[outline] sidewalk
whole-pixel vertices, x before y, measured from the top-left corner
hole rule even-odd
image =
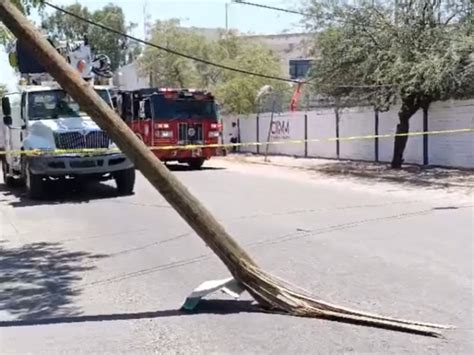
[[[244,163],[268,165],[307,170],[334,177],[349,177],[369,179],[376,181],[388,181],[435,188],[458,188],[463,190],[467,193],[471,193],[474,186],[474,169],[470,170],[432,167],[424,167],[416,165],[404,165],[403,169],[397,170],[391,169],[389,163],[381,163],[357,161],[310,158],[298,158],[282,156],[268,156],[268,162],[264,162],[264,157],[260,155],[244,154],[228,155],[228,159]]]

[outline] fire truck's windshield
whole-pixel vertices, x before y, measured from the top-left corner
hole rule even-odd
[[[86,116],[87,114],[80,109],[79,104],[74,101],[67,93],[62,90],[48,90],[46,91],[37,91],[28,93],[28,119],[30,120],[51,119]],[[102,99],[110,105],[110,97],[107,90],[96,90],[96,91]]]
[[[207,119],[216,120],[217,116],[215,102],[211,100],[180,99],[167,99],[157,95],[152,97],[151,101],[153,108],[153,118],[157,120],[188,119]]]

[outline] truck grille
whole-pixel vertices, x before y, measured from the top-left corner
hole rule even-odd
[[[57,149],[81,149],[108,148],[110,144],[110,139],[106,133],[102,131],[95,131],[89,132],[85,134],[75,131],[77,132],[72,132],[54,133],[54,138]]]
[[[180,123],[178,129],[178,137],[179,143],[184,144],[203,144],[203,129],[202,124],[196,124]]]

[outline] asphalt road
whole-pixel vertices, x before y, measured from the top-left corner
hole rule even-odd
[[[284,168],[266,167],[215,160],[209,169],[198,171],[174,169],[177,175],[204,203],[265,269],[312,292],[321,299],[362,310],[429,322],[456,325],[458,329],[447,332],[444,340],[321,320],[259,313],[247,302],[228,301],[225,296],[215,295],[202,305],[197,314],[184,314],[178,310],[188,293],[202,281],[227,277],[228,273],[221,263],[157,193],[140,176],[134,197],[117,197],[113,188],[107,184],[89,186],[85,191],[70,192],[68,187],[58,187],[48,201],[36,202],[28,200],[20,190],[10,191],[0,182],[0,351],[4,354],[133,353],[270,353],[274,354],[321,353],[439,353],[473,353],[473,195],[409,185],[383,184],[322,177]]]

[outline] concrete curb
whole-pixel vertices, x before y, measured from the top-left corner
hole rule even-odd
[[[326,171],[323,169],[318,169],[318,165],[307,167],[309,166],[302,166],[272,162],[269,156],[269,162],[249,160],[247,156],[231,156],[226,157],[225,159],[247,164],[263,165],[295,169],[307,171],[316,172],[328,176],[338,177],[349,176],[360,178],[368,178],[378,180],[382,180],[400,183],[407,183],[430,186],[436,186],[448,188],[450,187],[457,188],[466,188],[470,189],[474,188],[474,185],[470,185],[447,182],[440,182],[418,178],[414,175],[410,176],[388,176],[386,175],[361,171],[341,171],[336,169],[333,171]],[[457,169],[445,169],[453,171]],[[474,172],[472,172],[473,178],[474,180]],[[344,161],[339,161],[337,162],[341,163]],[[261,157],[259,156],[251,156],[254,157]],[[334,159],[329,161],[334,162]],[[380,163],[381,166],[385,164]]]

